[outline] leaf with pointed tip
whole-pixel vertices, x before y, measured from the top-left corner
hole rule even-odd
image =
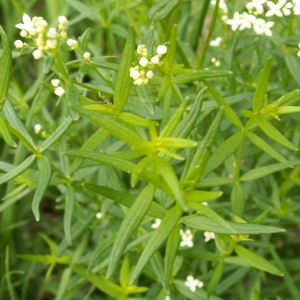
[[[74,209],[75,203],[75,193],[74,188],[70,185],[68,185],[67,188],[65,200],[64,219],[64,231],[67,243],[70,245],[72,244],[71,228],[72,226],[72,217]]]
[[[45,191],[49,184],[51,177],[52,173],[50,160],[45,156],[42,156],[38,157],[38,164],[39,174],[37,186],[34,195],[32,202],[32,210],[37,221],[39,221],[40,218],[39,207],[40,202],[45,192]]]
[[[17,145],[13,139],[6,125],[6,123],[1,117],[0,119],[0,136],[2,136],[4,140],[8,145],[13,147],[17,147]]]
[[[73,84],[72,84],[68,86],[65,93],[65,97],[67,104],[68,110],[69,108],[69,113],[71,117],[74,121],[77,121],[79,118],[79,114],[71,108],[71,104],[74,103],[77,105],[79,105],[80,101],[80,96],[78,88]]]
[[[153,199],[155,189],[152,184],[148,184],[137,197],[134,203],[128,211],[121,225],[115,242],[114,243],[109,259],[109,263],[107,273],[107,277],[110,277],[116,268],[120,258],[122,255],[128,243],[130,238],[133,233],[141,223],[144,217],[149,209]]]
[[[258,255],[242,246],[238,245],[235,245],[234,248],[235,251],[238,255],[240,257],[248,263],[253,267],[278,276],[282,276],[284,275],[279,269],[264,258]]]

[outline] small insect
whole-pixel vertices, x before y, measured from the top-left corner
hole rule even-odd
[[[105,96],[101,95],[101,94],[99,91],[98,95],[100,99],[99,100],[100,103],[105,106],[110,107],[113,105],[109,98]]]

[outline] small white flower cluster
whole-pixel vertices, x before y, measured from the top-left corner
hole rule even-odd
[[[72,39],[68,39],[67,42],[66,42],[69,47],[73,50],[78,48],[78,42],[76,40]]]
[[[155,221],[151,226],[151,228],[156,229],[160,226],[161,222],[161,219],[156,218]]]
[[[259,0],[251,0],[253,1],[247,3],[246,7],[248,11],[248,12],[252,13],[256,15],[263,14],[267,17],[275,16],[279,17],[288,16],[293,14],[295,15],[299,15],[300,13],[300,1],[298,0],[286,1],[288,0],[280,0],[276,3],[273,2],[275,1]],[[266,14],[264,11],[264,4],[267,8]]]
[[[193,242],[193,235],[190,229],[185,230],[187,231],[180,230],[181,240],[180,245],[181,247],[185,247],[185,246],[190,248],[193,247],[194,243]]]
[[[245,12],[241,14],[235,11],[233,19],[230,19],[226,20],[226,24],[231,25],[232,30],[235,31],[238,29],[243,30],[247,28],[252,28],[256,33],[260,35],[264,34],[272,37],[272,33],[271,29],[275,23],[273,22],[267,22],[263,19],[259,18],[257,18],[253,15]]]
[[[147,84],[149,80],[153,77],[154,73],[151,69],[153,66],[161,64],[160,63],[160,59],[166,54],[168,49],[167,46],[163,45],[159,45],[157,48],[156,52],[157,54],[149,59],[147,47],[144,45],[138,45],[136,52],[139,57],[140,57],[139,60],[138,64],[134,67],[130,68],[130,76],[134,81],[133,83],[136,85],[140,85]]]
[[[189,287],[192,292],[195,292],[197,287],[200,288],[201,288],[205,285],[204,284],[203,282],[199,280],[194,278],[194,277],[190,275],[191,276],[188,276],[185,282],[185,286]]]
[[[58,79],[52,79],[51,82],[52,86],[55,88],[54,92],[58,97],[62,97],[65,93],[65,91],[60,85],[59,87],[60,83],[60,80]]]
[[[96,218],[99,219],[103,218],[103,213],[102,212],[98,212],[96,215]]]
[[[222,37],[218,37],[215,39],[210,41],[209,45],[213,47],[219,47],[222,41]]]
[[[36,16],[31,19],[27,14],[23,14],[23,22],[15,25],[18,29],[22,29],[20,33],[21,37],[31,39],[33,42],[33,47],[37,49],[32,52],[35,59],[40,59],[45,51],[49,50],[53,50],[57,48],[60,38],[66,38],[67,34],[66,29],[68,22],[67,18],[64,16],[60,16],[58,19],[58,29],[54,28],[48,28],[48,22],[41,17]],[[20,40],[15,40],[14,44],[17,49],[21,49],[29,45]]]
[[[221,64],[219,60],[214,57],[211,59],[211,61],[216,67],[220,67],[220,63]]]
[[[204,232],[205,242],[207,242],[213,239],[215,239],[215,233],[211,232]]]
[[[298,57],[300,57],[300,42],[298,45],[299,50],[297,54]]]
[[[227,14],[228,12],[227,5],[224,0],[220,0],[219,4],[219,8],[223,14]],[[214,7],[216,4],[216,0],[211,0],[210,4],[211,3]]]

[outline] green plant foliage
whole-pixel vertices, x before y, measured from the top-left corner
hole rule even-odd
[[[299,258],[299,210],[300,162],[299,158],[300,64],[299,5],[297,1],[218,1],[143,0],[137,1],[17,0],[0,2],[0,258],[0,299],[111,300],[155,299],[159,300],[300,299]]]

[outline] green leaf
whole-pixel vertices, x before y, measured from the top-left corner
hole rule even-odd
[[[292,76],[296,82],[299,87],[300,84],[300,69],[299,58],[294,54],[285,53],[284,58],[286,65]],[[299,45],[299,41],[298,39],[298,43]]]
[[[37,221],[40,221],[39,205],[42,198],[47,187],[48,187],[51,177],[52,172],[50,160],[45,156],[41,156],[39,157],[38,158],[38,162],[39,176],[37,185],[35,193],[32,202],[32,210]]]
[[[60,282],[58,288],[56,292],[56,295],[54,300],[60,300],[64,299],[64,295],[66,294],[68,289],[70,285],[70,281],[72,273],[72,269],[73,268],[69,267],[65,269],[64,269],[63,273],[62,273]]]
[[[296,106],[280,106],[282,107],[277,107],[274,111],[274,113],[279,114],[277,115],[286,114],[300,112],[300,107]]]
[[[200,113],[202,105],[203,99],[202,97],[206,90],[206,86],[204,88],[200,90],[196,97],[194,101],[194,103],[189,112],[186,116],[178,125],[173,134],[174,137],[183,138],[184,138],[188,137],[190,133],[194,128]]]
[[[159,138],[156,143],[157,148],[158,147],[169,148],[188,148],[197,146],[197,142],[191,140],[179,138],[165,137],[167,138]]]
[[[257,84],[256,90],[254,95],[254,99],[252,105],[253,111],[255,112],[259,112],[262,106],[263,102],[267,89],[271,68],[271,58],[268,58],[265,64]]]
[[[163,158],[159,156],[155,158],[154,163],[155,170],[161,175],[164,180],[165,184],[167,184],[172,192],[173,190],[174,197],[182,207],[183,209],[187,209],[187,206],[185,202],[180,184],[176,174],[171,165]]]
[[[119,114],[118,118],[124,122],[130,124],[137,126],[144,127],[148,127],[149,123],[149,120],[138,116],[137,115],[125,112],[123,112]]]
[[[180,206],[176,205],[171,209],[169,211],[166,215],[162,221],[160,225],[154,232],[151,236],[139,259],[135,269],[132,274],[130,282],[133,283],[137,278],[144,267],[153,255],[159,248],[164,242],[172,231],[178,222],[182,214],[182,210]]]
[[[134,203],[128,211],[121,225],[115,242],[112,249],[109,259],[109,263],[107,273],[107,277],[110,277],[116,268],[120,258],[123,254],[124,250],[128,243],[131,236],[141,223],[150,207],[151,203],[152,203],[155,189],[152,184],[148,184],[137,197]]]
[[[35,155],[32,155],[27,158],[21,163],[16,167],[7,173],[1,176],[0,177],[0,184],[2,184],[9,181],[13,179],[22,173],[29,168],[34,161],[36,157]]]
[[[131,187],[135,187],[138,182],[139,178],[139,176],[140,172],[144,170],[153,162],[153,158],[149,156],[148,156],[146,157],[145,157],[137,163],[132,172],[131,177]]]
[[[214,269],[211,277],[207,288],[208,294],[208,299],[213,292],[215,288],[219,282],[222,276],[223,272],[223,264],[224,264],[222,260],[220,260],[217,265]]]
[[[156,20],[160,20],[165,18],[169,16],[169,15],[180,2],[180,0],[163,0],[158,2],[150,8],[148,18],[149,16],[149,20],[152,20],[153,18]]]
[[[224,107],[224,113],[228,120],[235,126],[239,129],[243,130],[243,125],[239,118],[234,111],[228,104],[226,100],[225,100],[214,86],[207,81],[204,81],[204,84],[208,87],[209,91],[212,95],[220,107]]]
[[[225,221],[234,229],[230,230],[222,226],[210,218],[205,216],[193,215],[191,216],[183,217],[180,222],[185,224],[193,228],[200,229],[198,230],[206,231],[223,234],[240,235],[251,234],[274,233],[280,232],[284,232],[286,230],[272,226],[244,223],[237,223],[229,221]]]
[[[82,186],[96,193],[113,200],[114,201],[118,203],[127,207],[131,207],[135,201],[137,197],[138,196],[127,193],[123,191],[118,191],[108,187],[104,186],[100,186],[88,183],[83,183]],[[152,216],[150,217],[156,218],[163,219],[167,212],[167,211],[164,207],[157,203],[153,201],[150,206],[149,210],[147,211],[147,215]]]
[[[246,135],[254,145],[261,149],[272,157],[280,162],[285,164],[291,167],[290,163],[280,154],[272,147],[262,139],[255,134],[251,132],[247,131],[246,134]]]
[[[30,149],[36,152],[36,148],[32,139],[26,128],[19,118],[18,117],[14,109],[9,100],[8,99],[5,103],[3,110],[5,115],[6,119],[11,126],[7,126],[8,130],[21,139],[24,144]],[[13,128],[10,127],[12,126]],[[23,138],[20,137],[25,137]]]
[[[116,85],[114,93],[114,103],[116,110],[120,112],[124,107],[129,96],[130,90],[133,82],[129,75],[130,73],[129,69],[131,68],[135,58],[135,36],[134,31],[132,26],[129,31],[127,39],[124,50],[122,56],[122,60],[121,62]]]
[[[223,163],[229,156],[233,154],[242,143],[244,138],[244,136],[243,132],[238,132],[229,138],[218,147],[214,152],[209,159],[205,170],[205,174],[204,177],[210,173]]]
[[[223,70],[203,70],[199,71],[193,70],[193,73],[191,74],[185,74],[176,76],[172,79],[172,83],[175,84],[183,84],[190,83],[196,81],[203,80],[209,78],[223,77],[224,76],[232,75],[232,73],[231,71]]]
[[[101,274],[94,274],[87,271],[83,266],[79,265],[74,265],[73,269],[78,275],[94,285],[97,288],[106,294],[116,299],[122,295],[124,295],[123,289],[119,286],[115,284],[111,281],[107,279]]]
[[[15,147],[17,147],[17,145],[13,139],[6,125],[6,123],[1,117],[0,119],[0,134],[3,138],[6,143],[10,146]]]
[[[82,151],[91,151],[95,149],[107,139],[110,134],[107,130],[102,127],[98,129],[84,142],[84,143],[79,150]],[[80,167],[84,159],[80,158],[76,158],[69,168],[69,173],[71,174]]]
[[[75,203],[75,192],[73,187],[69,185],[68,184],[67,188],[65,200],[64,219],[64,231],[67,243],[70,245],[72,244],[71,228],[72,226],[72,217],[74,209]]]
[[[119,122],[115,119],[113,119],[110,117],[103,116],[99,115],[99,113],[92,111],[90,111],[79,106],[72,105],[71,107],[81,115],[84,116],[92,121],[98,125],[105,128],[109,133],[128,144],[132,146],[138,142],[143,141],[143,140],[138,133],[131,128]]]
[[[207,133],[201,142],[199,147],[196,152],[189,168],[187,175],[185,179],[185,183],[189,186],[195,186],[203,174],[205,170],[208,160],[211,155],[211,149],[215,141],[216,135],[223,117],[223,110],[221,107],[218,113],[210,127]]]
[[[79,105],[80,101],[80,96],[78,88],[73,84],[72,84],[68,86],[65,93],[65,97],[67,104],[67,105],[69,112],[70,115],[73,120],[76,121],[79,119],[79,114],[75,111],[72,109],[71,104],[75,103],[73,104]]]
[[[235,245],[234,248],[235,251],[238,255],[240,257],[253,267],[278,276],[283,276],[284,274],[276,267],[267,260],[251,251],[239,245]]]
[[[278,164],[274,164],[260,167],[256,167],[253,169],[242,175],[240,179],[242,181],[250,181],[265,177],[266,176],[285,169],[289,168],[290,167],[285,164],[280,163]]]
[[[69,128],[73,123],[73,120],[69,115],[65,120],[50,136],[44,141],[40,147],[40,152],[42,152],[47,149],[57,141]]]
[[[197,203],[202,202],[214,200],[220,197],[223,193],[222,191],[205,191],[197,190],[194,190],[190,191],[186,191],[185,194],[185,199],[189,202],[193,202]]]
[[[164,285],[166,290],[168,290],[169,284],[171,280],[173,273],[173,267],[176,256],[179,246],[181,240],[180,231],[180,226],[176,225],[169,235],[167,242],[165,255],[164,260]]]
[[[263,118],[257,118],[256,120],[258,125],[263,132],[272,139],[286,147],[292,150],[298,151],[298,148],[285,138],[269,121]]]
[[[176,111],[168,122],[164,128],[161,132],[159,136],[161,138],[171,137],[179,123],[182,117],[182,116],[186,109],[188,102],[188,100],[184,100],[177,109]]]
[[[0,59],[0,111],[1,111],[5,102],[9,87],[10,83],[11,76],[12,62],[12,56],[11,51],[10,44],[4,31],[1,25],[0,26],[0,33],[2,41],[3,48],[2,55]]]
[[[236,215],[240,217],[242,217],[244,213],[245,203],[245,198],[244,191],[240,183],[239,182],[235,182],[231,192],[231,197],[230,201],[231,207],[231,212]]]

